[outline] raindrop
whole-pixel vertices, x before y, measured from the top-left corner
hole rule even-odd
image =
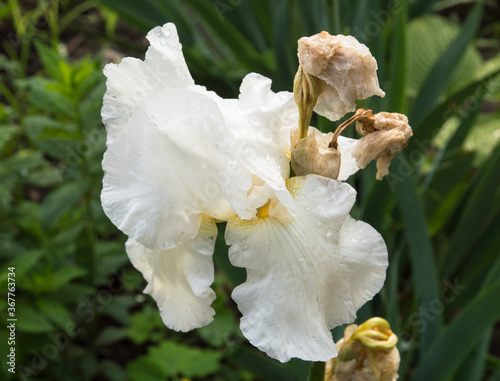
[[[254,115],[250,115],[249,120],[251,124],[255,126],[259,126],[261,125],[261,121]]]

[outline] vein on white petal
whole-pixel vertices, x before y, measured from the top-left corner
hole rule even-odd
[[[380,289],[384,279],[387,253],[382,239],[374,229],[363,223],[352,223],[348,214],[354,202],[356,192],[348,184],[314,175],[298,177],[287,180],[287,185],[297,204],[297,217],[277,218],[270,216],[244,221],[235,217],[229,221],[226,230],[226,240],[230,245],[229,256],[233,265],[247,268],[247,281],[235,289],[232,295],[242,313],[241,330],[251,343],[272,357],[284,362],[294,357],[310,361],[325,361],[335,356],[337,352],[329,330],[337,325],[354,321],[357,309]],[[367,259],[374,247],[374,260]]]
[[[132,264],[141,272],[148,283],[144,292],[152,296],[158,305],[163,322],[171,329],[184,332],[209,324],[213,319],[214,311],[210,306],[215,298],[215,294],[210,288],[214,278],[214,268],[212,258],[217,230],[214,220],[204,217],[199,231],[195,238],[169,250],[150,250],[130,238],[125,245]]]

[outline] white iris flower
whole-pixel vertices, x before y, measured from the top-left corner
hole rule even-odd
[[[298,117],[293,95],[288,92],[272,93],[270,79],[251,73],[242,82],[239,99],[223,99],[194,82],[186,65],[174,24],[168,24],[151,30],[147,36],[151,44],[144,61],[126,57],[119,65],[106,65],[107,87],[102,114],[107,130],[107,149],[103,162],[104,172],[102,203],[105,211],[114,224],[129,237],[125,248],[133,264],[149,282],[145,291],[157,301],[164,324],[175,330],[186,331],[211,323],[214,313],[210,306],[216,295],[210,288],[214,277],[213,253],[217,231],[216,222],[227,221],[226,239],[232,264],[247,269],[247,281],[235,289],[232,295],[242,313],[241,330],[251,343],[272,357],[284,362],[293,357],[314,361],[325,361],[338,355],[330,331],[333,327],[354,321],[358,309],[375,295],[383,285],[387,263],[387,249],[381,236],[370,226],[349,216],[357,192],[347,183],[315,175],[289,178],[290,132],[297,125]],[[344,179],[357,169],[351,153],[356,144],[351,140],[340,137],[339,146],[345,162],[339,178]]]

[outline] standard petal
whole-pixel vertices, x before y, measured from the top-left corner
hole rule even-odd
[[[337,355],[330,331],[334,326],[354,321],[356,311],[362,304],[373,297],[383,284],[387,262],[387,253],[383,240],[375,230],[363,223],[356,225],[348,215],[355,199],[355,190],[346,183],[313,175],[297,177],[288,180],[287,185],[296,202],[297,217],[266,216],[249,221],[234,218],[229,221],[226,230],[226,241],[231,245],[229,256],[233,265],[247,268],[247,281],[235,289],[232,295],[242,313],[241,330],[251,343],[271,356],[283,362],[295,357],[311,361],[325,361]]]
[[[353,152],[356,148],[359,141],[358,139],[354,139],[340,136],[338,138],[338,149],[341,154],[341,164],[338,179],[343,181],[350,177],[350,176],[354,174],[360,169],[357,164]]]
[[[171,329],[184,332],[207,325],[213,320],[214,311],[210,306],[215,298],[215,294],[210,288],[214,278],[214,267],[212,258],[217,230],[214,219],[204,218],[198,234],[195,238],[169,250],[152,250],[148,249],[132,239],[127,240],[126,250],[133,265],[141,272],[148,283],[144,293],[151,295],[158,305],[163,322]]]
[[[254,212],[247,198],[247,194],[252,184],[250,174],[239,161],[234,138],[228,131],[217,105],[208,96],[185,89],[167,89],[150,94],[143,103],[133,114],[121,134],[108,134],[108,148],[104,156],[103,167],[105,173],[101,198],[104,211],[117,227],[134,240],[151,249],[170,249],[196,236],[201,219],[200,215],[204,213],[221,220],[226,220],[236,212],[241,218],[250,218]]]
[[[134,58],[126,57],[118,64],[109,64],[105,66],[104,73],[107,78],[107,90],[104,97],[102,113],[103,122],[109,131],[118,128],[122,128],[127,122],[133,112],[151,92],[165,88],[177,88],[193,86],[194,82],[190,74],[183,56],[176,29],[174,24],[168,23],[161,27],[156,27],[148,33],[147,38],[151,44],[148,50],[144,61]]]
[[[289,210],[293,215],[295,212],[293,202],[286,188],[285,181],[289,176],[290,132],[298,124],[298,111],[292,93],[284,91],[275,94],[271,89],[271,80],[256,73],[250,73],[244,78],[240,87],[240,94],[238,99],[216,99],[231,131],[236,138],[238,149],[242,156],[242,164],[252,173],[257,176],[272,188],[277,197]]]

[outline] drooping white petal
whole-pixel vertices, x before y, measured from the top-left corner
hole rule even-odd
[[[247,281],[235,289],[232,296],[242,313],[241,330],[251,343],[271,356],[283,362],[295,357],[312,361],[325,361],[335,356],[337,352],[329,330],[339,324],[352,322],[359,307],[374,296],[382,286],[387,265],[387,253],[383,239],[375,230],[365,223],[353,221],[348,215],[355,199],[355,190],[346,183],[314,175],[298,177],[287,180],[287,185],[296,202],[297,217],[267,215],[248,221],[234,218],[229,221],[226,230],[226,240],[231,246],[228,254],[233,265],[247,268]]]
[[[165,88],[177,88],[193,86],[194,82],[190,74],[183,56],[176,29],[174,24],[170,23],[156,27],[148,33],[147,38],[151,44],[148,50],[144,61],[130,57],[124,58],[120,64],[109,64],[105,66],[104,73],[107,78],[106,84],[107,88],[103,103],[102,114],[103,121],[109,131],[118,128],[122,128],[133,112],[151,92]]]
[[[215,223],[212,219],[204,218],[197,236],[193,239],[169,250],[148,249],[132,239],[127,240],[126,250],[133,265],[141,272],[148,283],[144,293],[151,295],[158,305],[163,322],[171,329],[184,332],[209,324],[213,319],[214,311],[210,306],[215,298],[215,294],[210,288],[214,278],[214,267],[212,258],[217,230]]]
[[[185,89],[165,89],[150,94],[134,112],[120,134],[108,134],[108,148],[103,161],[104,177],[101,198],[104,210],[113,223],[127,235],[148,248],[168,249],[196,236],[201,219],[200,214],[205,213],[217,219],[226,220],[236,212],[242,218],[250,218],[254,212],[247,198],[247,193],[252,184],[250,174],[239,161],[234,137],[229,133],[218,107],[208,96]]]

